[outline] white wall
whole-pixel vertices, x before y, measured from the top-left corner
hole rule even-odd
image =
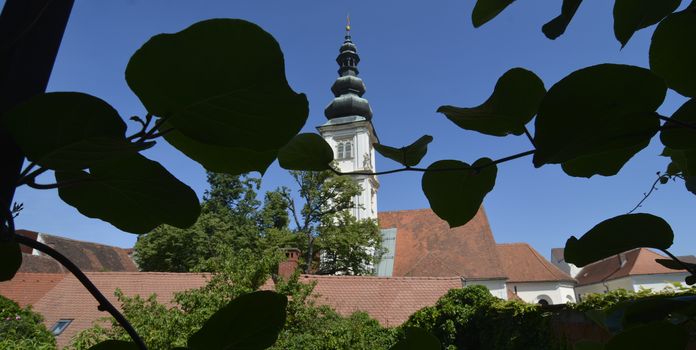
[[[514,292],[516,289],[516,294],[519,298],[528,303],[538,303],[540,299],[544,299],[551,304],[564,304],[568,302],[575,302],[575,294],[573,284],[561,282],[524,282],[520,283],[514,282],[508,282],[507,286]]]
[[[640,275],[631,276],[632,281],[634,286],[633,290],[638,291],[642,289],[651,289],[654,293],[665,289],[674,288],[676,283],[677,283],[684,287],[688,287],[683,280],[690,274],[686,273],[675,273],[673,274],[662,274]]]
[[[501,299],[507,300],[507,293],[506,284],[505,280],[501,279],[493,280],[466,280],[462,279],[462,287],[474,285],[482,285],[486,287],[490,291],[492,295]]]

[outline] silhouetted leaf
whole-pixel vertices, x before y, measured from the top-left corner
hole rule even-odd
[[[419,328],[410,327],[405,329],[405,337],[392,346],[389,350],[441,350],[441,345],[438,339],[426,330]]]
[[[664,145],[672,149],[682,150],[687,149],[696,149],[696,130],[691,128],[684,127],[674,123],[667,122],[664,126],[670,126],[674,128],[663,129],[660,134],[660,139]],[[696,126],[696,99],[691,99],[684,104],[670,117],[679,122],[687,123]]]
[[[234,350],[241,349],[248,350],[265,349],[273,345],[285,323],[287,300],[286,296],[270,291],[259,291],[243,295],[233,300],[226,306],[214,313],[205,323],[202,328],[191,336],[188,340],[188,347],[193,350],[212,350],[223,349]]]
[[[53,92],[39,95],[30,99],[8,113],[2,121],[29,160],[47,168],[59,170],[77,170],[86,168],[93,164],[127,154],[131,154],[151,146],[153,144],[133,144],[128,142],[125,137],[126,126],[116,110],[103,100],[87,94],[72,92]]]
[[[509,134],[522,135],[525,131],[525,126],[537,112],[546,91],[542,80],[532,72],[521,68],[513,68],[500,77],[491,96],[480,106],[471,108],[463,108],[446,105],[438,108],[437,112],[445,114],[449,119],[462,128],[475,131],[494,136],[505,136]]]
[[[494,188],[498,168],[494,165],[483,167],[493,161],[488,158],[482,158],[470,165],[461,161],[451,160],[443,160],[435,162],[428,167],[422,178],[422,188],[428,200],[433,211],[441,218],[447,221],[450,227],[457,227],[465,224],[473,218],[479,209],[486,194]],[[474,169],[484,167],[479,170]]]
[[[218,173],[225,173],[234,175],[257,171],[263,175],[268,167],[276,158],[277,154],[277,150],[261,151],[257,151],[245,148],[238,148],[213,145],[202,143],[185,136],[180,132],[174,129],[164,135],[165,140],[180,151],[203,166],[206,170]],[[162,127],[162,130],[169,130],[170,125],[165,122]]]
[[[696,150],[676,150],[666,147],[665,147],[661,155],[666,157],[670,157],[672,161],[670,170],[669,168],[667,173],[674,174],[680,171],[685,177],[696,176]]]
[[[594,154],[575,158],[562,163],[562,168],[565,173],[571,176],[591,178],[594,175],[611,176],[616,175],[628,160],[639,151],[648,146],[650,140],[647,140],[641,144],[630,146],[624,149],[615,149],[604,152]]]
[[[690,192],[694,194],[696,194],[696,176],[686,176],[684,177],[685,185],[686,189]]]
[[[550,39],[555,39],[564,33],[566,29],[576,12],[582,1],[583,0],[563,0],[561,12],[558,16],[542,26],[542,32]]]
[[[654,113],[664,99],[667,90],[663,81],[648,70],[639,67],[613,64],[602,64],[575,71],[551,87],[542,102],[535,123],[535,144],[537,149],[534,155],[534,165],[538,167],[548,163],[563,163],[576,158],[604,153],[614,150],[639,150],[638,146],[647,143],[657,131],[660,123]],[[617,164],[610,164],[609,169],[601,172],[610,172]]]
[[[127,341],[115,340],[106,340],[95,345],[89,348],[89,350],[138,350],[139,348],[135,343]]]
[[[655,259],[656,262],[665,267],[670,269],[677,270],[683,270],[684,268],[681,264],[674,260],[670,259]],[[686,265],[691,268],[696,269],[696,264],[684,262],[682,262]]]
[[[663,320],[672,313],[686,308],[693,304],[688,301],[671,298],[646,298],[648,299],[635,300],[626,302],[622,325],[625,330],[634,326]]]
[[[195,222],[200,212],[199,201],[194,191],[170,174],[162,165],[137,154],[90,167],[89,172],[81,171],[56,171],[56,180],[66,185],[59,188],[59,195],[63,201],[77,209],[85,216],[102,219],[125,231],[138,234],[147,233],[162,223],[181,228],[187,228]]]
[[[127,83],[153,115],[167,118],[167,122],[186,137],[206,145],[249,149],[257,152],[278,150],[300,131],[308,116],[308,104],[305,95],[295,93],[286,82],[283,55],[278,44],[272,36],[254,24],[242,20],[228,19],[214,19],[197,23],[184,30],[174,34],[161,34],[153,37],[134,54],[127,67],[126,74]],[[261,161],[255,170],[263,171],[267,165]],[[246,158],[247,154],[238,157]]]
[[[299,170],[320,171],[330,169],[330,164],[334,158],[334,154],[330,145],[320,135],[312,133],[301,133],[292,138],[289,143],[281,148],[278,154],[278,158],[280,166],[289,170]]]
[[[624,331],[611,338],[606,345],[605,350],[642,349],[681,350],[685,350],[688,340],[688,332],[682,327],[664,321],[657,322],[638,326]]]
[[[696,65],[692,64],[696,61],[696,23],[696,13],[692,8],[683,11],[671,14],[659,23],[653,34],[649,53],[650,67],[652,71],[663,77],[670,88],[685,96],[696,97]]]
[[[499,14],[503,10],[515,0],[477,0],[477,1],[472,12],[472,20],[473,26],[477,28],[489,21]]]
[[[7,281],[13,278],[20,267],[22,262],[22,256],[20,246],[16,241],[8,239],[0,238],[0,281]]]
[[[634,33],[639,30],[657,23],[665,17],[673,12],[679,7],[681,0],[616,0],[613,8],[614,24],[614,29],[615,37],[624,47]]]
[[[577,342],[573,345],[573,350],[603,350],[605,346],[601,343],[586,340],[582,340]]]
[[[383,156],[393,160],[405,166],[410,167],[417,165],[427,153],[427,146],[433,139],[433,137],[429,135],[424,135],[410,145],[404,147],[398,148],[387,146],[377,143],[373,144],[376,151]]]
[[[593,262],[636,248],[645,247],[660,249],[667,249],[672,245],[674,234],[668,223],[662,218],[649,214],[640,213],[620,215],[604,221],[596,225],[579,239],[572,235],[567,241],[564,252],[564,256],[567,262],[581,267]]]

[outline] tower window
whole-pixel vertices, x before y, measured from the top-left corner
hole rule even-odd
[[[350,140],[343,140],[337,142],[337,159],[349,159],[353,157],[353,148],[352,141]]]

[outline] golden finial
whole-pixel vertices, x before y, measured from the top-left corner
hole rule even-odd
[[[348,13],[347,17],[346,32],[350,32],[351,28],[350,23],[350,16]]]

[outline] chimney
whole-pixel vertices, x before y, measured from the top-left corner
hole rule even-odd
[[[286,260],[281,262],[278,267],[278,275],[284,279],[284,280],[288,280],[296,270],[298,267],[299,262],[300,250],[295,248],[289,248],[285,250]]]

